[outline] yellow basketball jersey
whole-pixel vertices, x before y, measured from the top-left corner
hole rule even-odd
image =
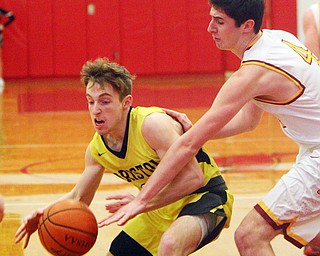
[[[130,183],[131,183],[139,189],[145,184],[147,180],[154,171],[159,163],[160,159],[156,152],[150,147],[143,137],[141,128],[144,121],[147,116],[155,112],[160,112],[165,113],[159,107],[136,107],[131,109],[128,117],[126,130],[121,152],[114,151],[107,146],[102,137],[96,133],[93,138],[90,144],[90,150],[91,154],[96,161],[105,167],[106,171],[111,172],[120,178]],[[202,148],[197,155],[197,159],[204,173],[205,179],[207,182],[212,178],[220,175],[218,168],[213,160]],[[162,135],[156,134],[153,136],[160,136]]]

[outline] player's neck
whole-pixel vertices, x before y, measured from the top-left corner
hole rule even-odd
[[[262,35],[262,31],[260,31],[256,34],[253,34],[252,37],[250,37],[247,44],[244,49],[244,52],[251,47],[259,40]]]
[[[249,36],[241,43],[241,45],[238,49],[238,51],[233,51],[233,52],[238,58],[242,59],[245,51],[255,44],[259,39],[262,35],[262,31],[260,31],[256,34],[253,34]]]
[[[111,131],[103,136],[105,142],[110,149],[120,152],[122,148],[124,138],[127,126],[127,122],[129,114],[129,110],[131,110],[129,108],[124,112],[123,117],[120,122],[117,126],[117,128],[115,128]]]
[[[108,135],[104,136],[105,142],[108,146],[110,148],[115,151],[120,151],[122,147],[123,141],[123,136],[117,136],[110,134],[106,134]]]

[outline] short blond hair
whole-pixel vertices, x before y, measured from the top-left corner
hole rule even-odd
[[[87,87],[90,81],[92,84],[97,83],[102,87],[103,87],[107,84],[111,85],[114,89],[118,91],[121,99],[128,95],[132,95],[132,82],[135,78],[135,76],[130,74],[130,73],[125,67],[118,64],[114,62],[110,62],[108,58],[98,58],[93,61],[87,61],[83,66],[81,72],[81,80]]]

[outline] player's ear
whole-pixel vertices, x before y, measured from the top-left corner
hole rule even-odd
[[[123,106],[124,109],[130,107],[132,105],[133,99],[132,95],[128,95],[126,96],[125,96],[122,102]]]
[[[246,21],[242,24],[245,31],[248,32],[250,32],[255,29],[254,28],[255,23],[253,19],[250,19]]]

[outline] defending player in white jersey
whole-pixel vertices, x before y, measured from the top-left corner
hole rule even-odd
[[[173,144],[167,152],[155,171],[136,198],[130,203],[124,206],[113,216],[113,220],[122,224],[137,214],[145,211],[145,206],[162,188],[179,174],[185,164],[192,159],[203,144],[210,139],[217,139],[231,136],[250,131],[257,127],[264,111],[274,114],[278,119],[285,134],[299,145],[300,149],[296,163],[281,179],[262,201],[257,204],[242,221],[235,234],[235,241],[241,256],[248,256],[261,255],[265,256],[274,255],[270,242],[279,234],[283,234],[285,239],[300,248],[308,244],[320,246],[320,83],[320,67],[318,58],[292,35],[283,31],[261,30],[264,10],[264,0],[210,0],[211,8],[210,12],[211,20],[208,29],[217,47],[222,50],[229,50],[242,60],[241,66],[225,83],[214,100],[210,109],[184,134]]]

